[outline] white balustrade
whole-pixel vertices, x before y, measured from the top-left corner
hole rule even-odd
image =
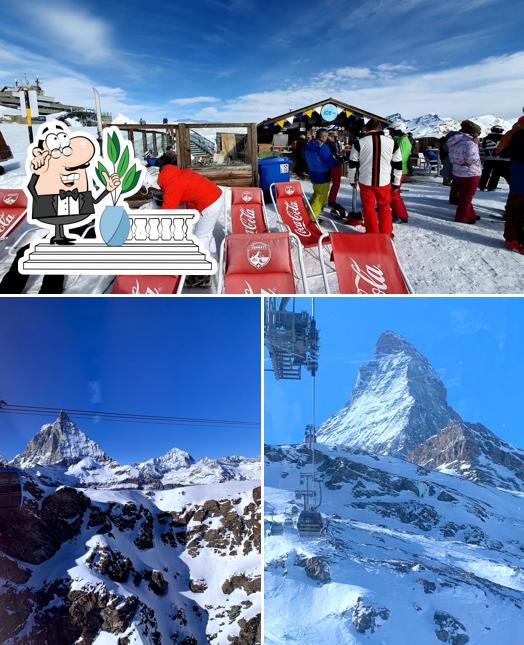
[[[192,219],[194,215],[188,214],[165,214],[154,211],[154,216],[144,216],[143,212],[139,214],[129,214],[130,222],[130,233],[127,242],[132,243],[171,242],[192,244],[193,242],[187,238],[188,232],[188,220]]]

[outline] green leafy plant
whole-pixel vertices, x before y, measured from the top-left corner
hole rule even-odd
[[[112,127],[111,131],[106,131],[104,141],[103,159],[109,167],[111,163],[114,169],[110,172],[103,162],[99,161],[95,170],[97,177],[102,184],[107,188],[107,178],[113,174],[118,174],[121,182],[120,189],[115,190],[111,194],[114,206],[118,201],[119,197],[124,194],[132,192],[136,187],[142,175],[143,169],[140,163],[133,155],[130,142],[124,142],[118,129]],[[133,162],[130,167],[130,161]]]

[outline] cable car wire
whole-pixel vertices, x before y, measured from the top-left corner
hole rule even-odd
[[[260,422],[226,419],[215,419],[191,417],[162,416],[158,415],[147,415],[135,413],[121,413],[105,411],[74,409],[66,409],[67,413],[73,416],[82,418],[122,422],[168,425],[216,426],[246,428],[259,428]],[[6,404],[0,407],[0,414],[8,414],[38,416],[58,415],[63,408],[55,408],[51,407],[13,404]]]

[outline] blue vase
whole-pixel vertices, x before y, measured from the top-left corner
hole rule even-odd
[[[120,246],[124,244],[128,238],[130,230],[130,223],[128,215],[124,207],[119,205],[114,206],[107,206],[100,217],[99,226],[100,233],[103,240],[108,246]]]

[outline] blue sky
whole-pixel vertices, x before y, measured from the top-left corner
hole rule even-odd
[[[315,302],[317,320],[320,331],[320,366],[317,376],[317,421],[318,425],[343,406],[350,399],[360,365],[373,358],[375,344],[380,334],[389,329],[400,334],[431,362],[447,388],[449,404],[467,421],[480,422],[501,437],[520,448],[524,448],[521,400],[524,377],[522,334],[524,326],[524,299],[520,298],[317,298]],[[284,443],[302,440],[305,424],[311,423],[311,376],[306,372],[301,381],[275,380],[271,372],[265,372],[265,441],[269,443]],[[311,299],[299,299],[296,311],[310,311]],[[266,352],[265,368],[270,367]]]
[[[143,117],[152,122],[165,116],[172,120],[261,120],[333,95],[359,107],[385,115],[397,111],[410,118],[430,111],[457,118],[493,113],[510,119],[520,114],[524,97],[524,49],[521,32],[524,15],[524,3],[495,0],[441,0],[437,2],[418,0],[304,1],[298,4],[283,0],[203,0],[196,2],[158,0],[154,3],[91,0],[80,3],[64,0],[37,3],[23,0],[3,4],[0,25],[0,83],[11,84],[13,79],[40,74],[47,92],[62,100],[92,106],[92,85],[100,87],[103,107],[115,114],[120,111],[133,118]]]
[[[190,298],[162,299],[146,298],[104,299],[100,298],[18,299],[2,298],[0,302],[0,337],[2,341],[2,384],[0,398],[11,404],[70,408],[144,414],[260,422],[260,304],[257,298]],[[124,464],[162,455],[174,446],[186,450],[196,458],[204,456],[216,457],[237,454],[249,456],[260,454],[260,429],[256,428],[187,427],[87,420],[80,418],[76,422],[86,434],[99,443],[108,454]],[[0,413],[0,454],[11,458],[22,449],[43,423],[54,421],[49,418]]]

